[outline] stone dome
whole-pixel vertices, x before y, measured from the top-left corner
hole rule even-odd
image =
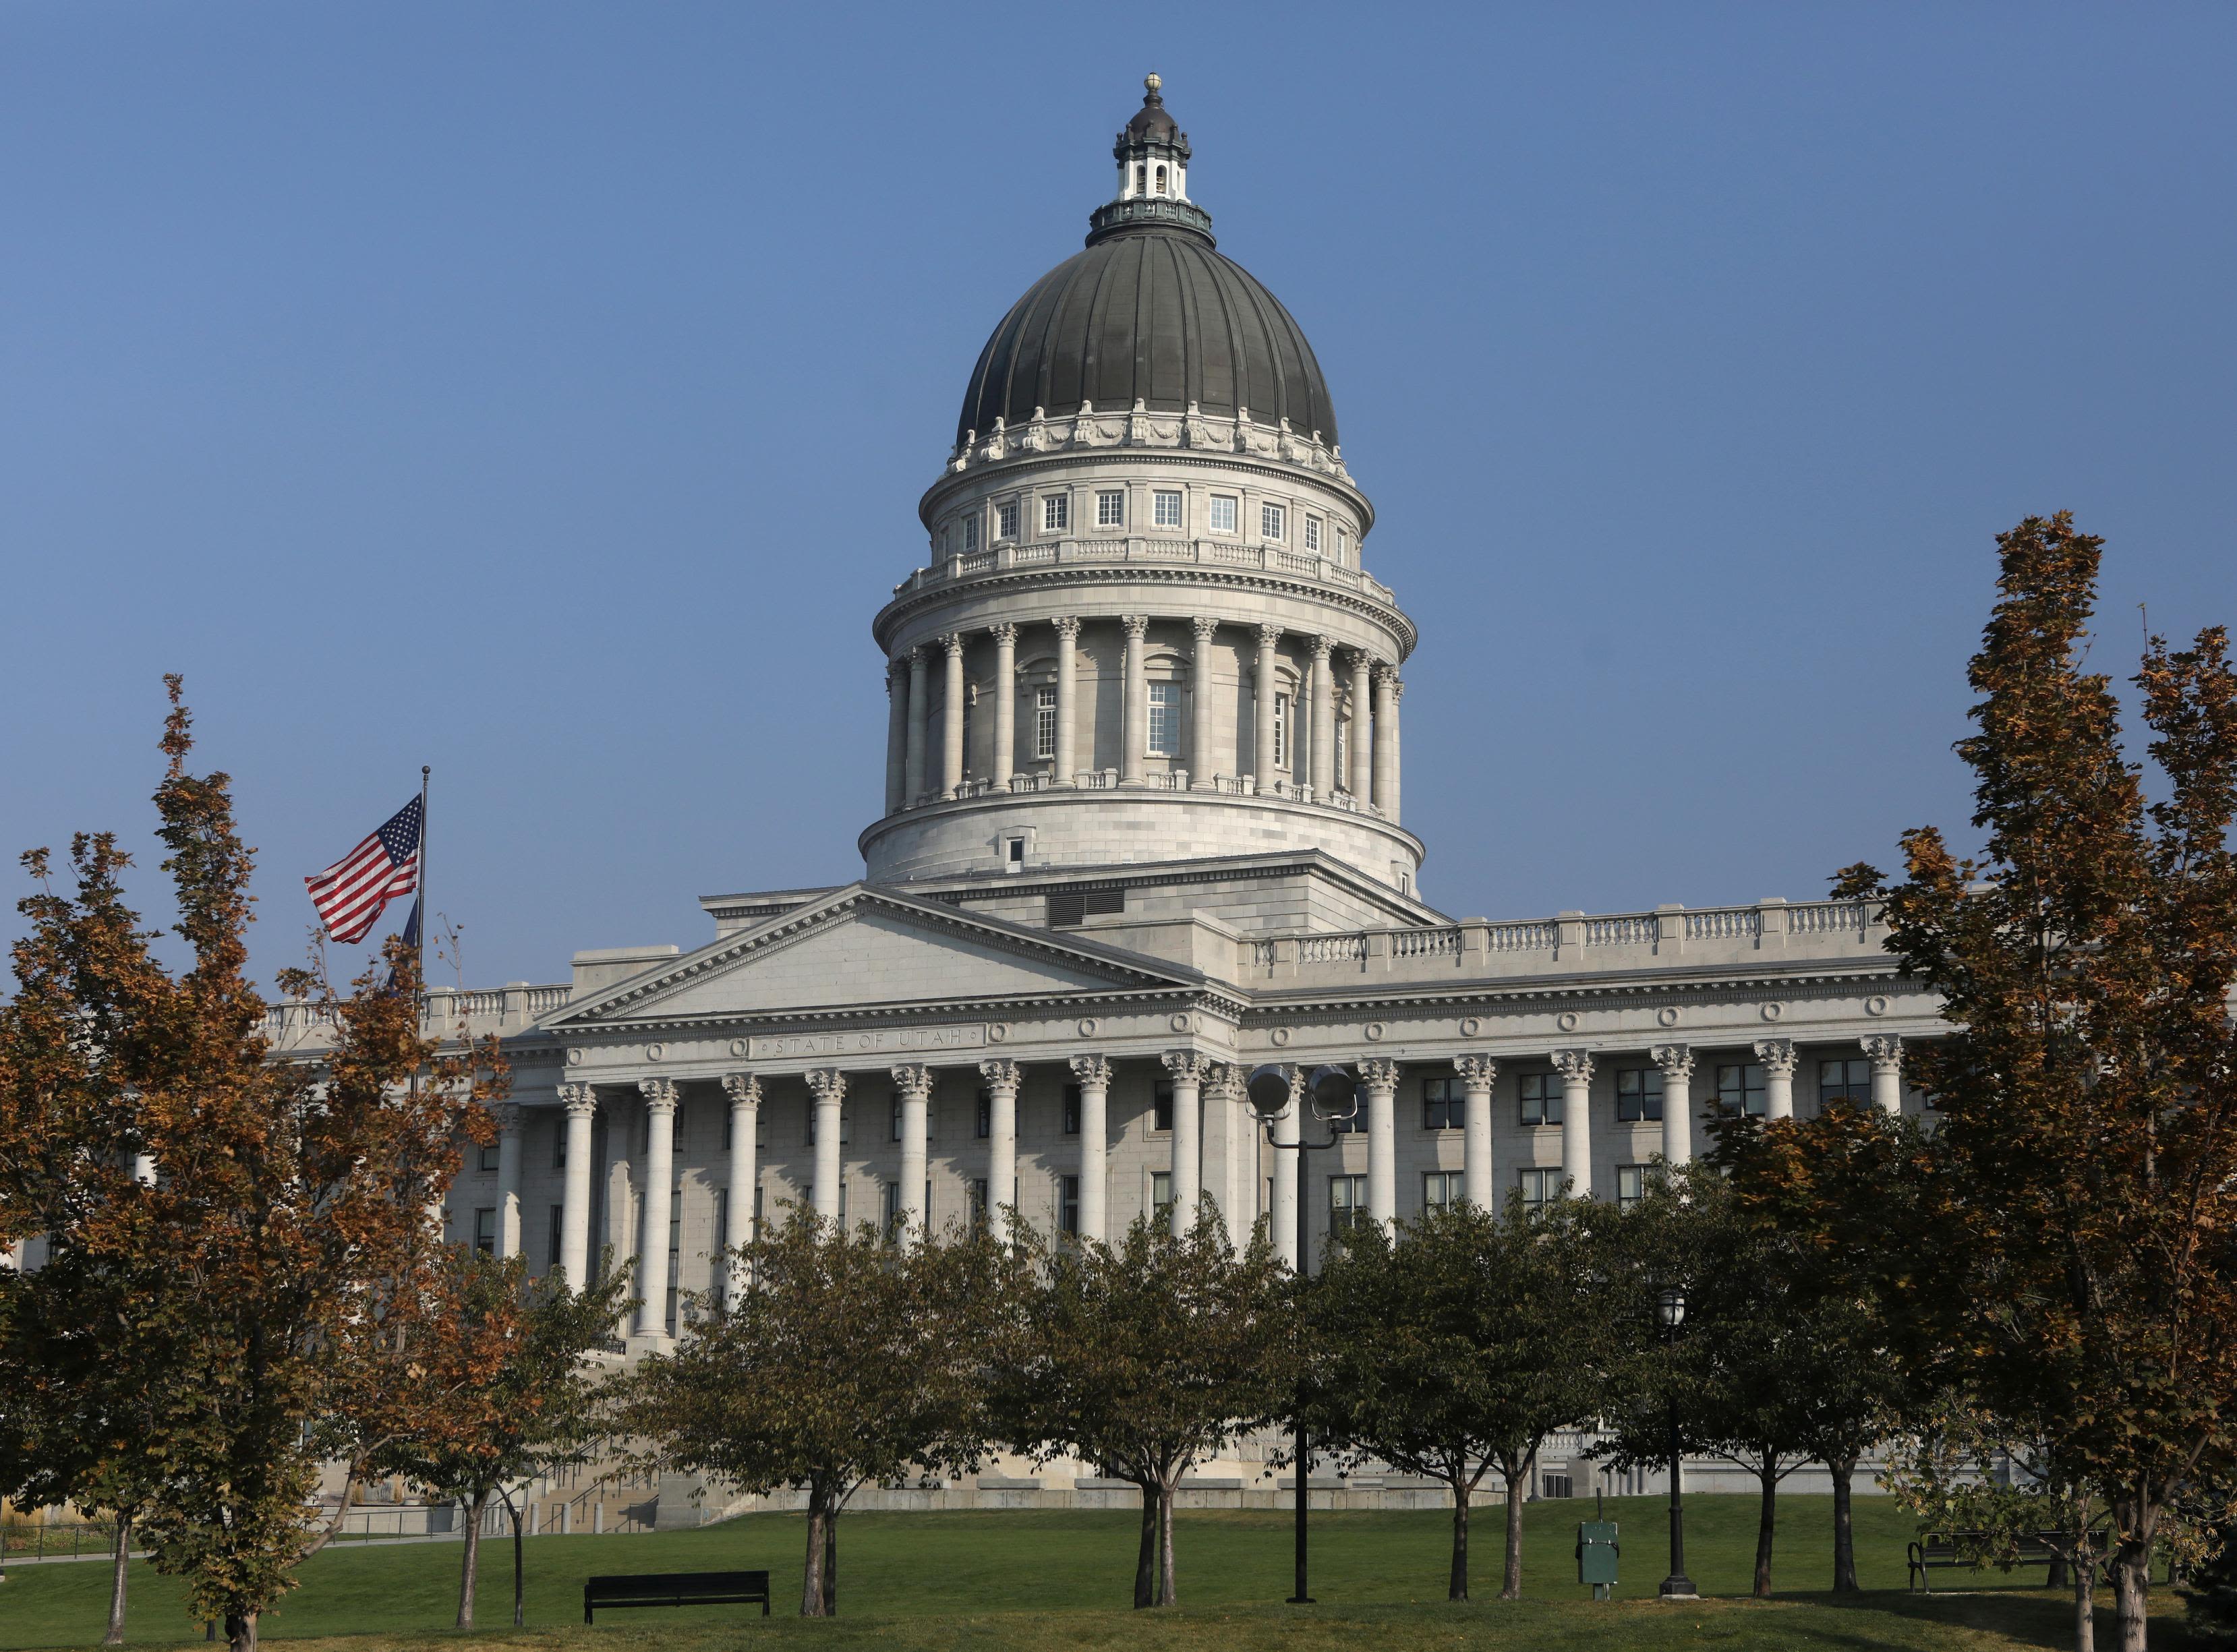
[[[1099,411],[1125,411],[1140,401],[1149,411],[1178,414],[1194,402],[1204,414],[1231,418],[1247,407],[1253,423],[1271,427],[1286,418],[1292,431],[1333,445],[1340,439],[1328,387],[1309,341],[1283,305],[1249,273],[1216,250],[1208,214],[1185,199],[1117,200],[1095,214],[1086,248],[1042,277],[1004,316],[980,353],[959,417],[956,438],[1029,421],[1037,410],[1068,417],[1087,401]],[[1145,134],[1121,133],[1119,147],[1179,145],[1160,106],[1145,109],[1162,122]]]

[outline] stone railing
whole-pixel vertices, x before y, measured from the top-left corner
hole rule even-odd
[[[1320,556],[1292,550],[1278,544],[1211,538],[1115,534],[1106,536],[1011,544],[958,555],[915,571],[893,589],[895,597],[954,582],[980,578],[1014,569],[1056,565],[1194,564],[1217,568],[1240,568],[1292,576],[1358,593],[1394,609],[1397,601],[1392,589],[1363,573]]]
[[[1536,966],[1522,955],[1541,955],[1548,964],[1577,960],[1600,968],[1600,955],[1674,956],[1693,948],[1705,958],[1738,951],[1826,940],[1865,942],[1878,924],[1866,902],[1788,903],[1772,900],[1745,907],[1691,910],[1673,906],[1649,912],[1599,915],[1567,913],[1551,919],[1501,923],[1474,921],[1442,926],[1402,927],[1250,939],[1241,943],[1240,964],[1247,974],[1283,976],[1339,966],[1349,972],[1483,968],[1502,972]]]
[[[572,991],[571,984],[512,985],[499,989],[437,990],[425,994],[422,1024],[432,1033],[449,1033],[464,1023],[471,1035],[521,1028],[565,1004]],[[288,1001],[268,1004],[262,1029],[267,1040],[280,1046],[328,1041],[339,1019],[337,1007],[332,1004]]]
[[[981,464],[1055,452],[1127,447],[1238,453],[1284,464],[1351,483],[1338,446],[1323,442],[1319,432],[1295,432],[1285,418],[1270,426],[1250,418],[1245,407],[1234,418],[1204,414],[1192,403],[1184,413],[1151,412],[1139,401],[1130,410],[1098,410],[1086,401],[1075,411],[1052,415],[1037,407],[1032,418],[1013,428],[1000,416],[987,432],[971,429],[949,454],[946,469],[958,474]]]
[[[1260,798],[1384,819],[1386,812],[1346,790],[1326,791],[1283,781],[1262,791],[1254,776],[1217,774],[1197,778],[1185,769],[1151,771],[1137,781],[1126,782],[1118,768],[1078,771],[1072,778],[1070,789],[1083,791],[1138,790],[1244,799]],[[986,777],[967,779],[952,793],[925,795],[895,811],[900,813],[954,801],[1059,792],[1067,788],[1054,773],[1039,771],[1013,774],[1004,787]]]

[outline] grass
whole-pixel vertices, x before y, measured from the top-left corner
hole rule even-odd
[[[751,1640],[811,1638],[825,1648],[1016,1648],[1026,1652],[1198,1646],[1250,1649],[1511,1647],[1521,1652],[1679,1647],[1769,1652],[1803,1649],[1985,1652],[2068,1644],[2067,1602],[2028,1574],[1938,1573],[1934,1597],[1902,1594],[1911,1522],[1886,1498],[1858,1498],[1856,1537],[1864,1599],[1836,1603],[1830,1596],[1830,1498],[1782,1498],[1773,1602],[1748,1602],[1756,1512],[1752,1497],[1701,1497],[1688,1499],[1687,1569],[1710,1600],[1697,1607],[1665,1606],[1652,1598],[1667,1561],[1665,1508],[1653,1499],[1613,1499],[1607,1512],[1622,1524],[1622,1581],[1614,1601],[1596,1603],[1574,1579],[1574,1530],[1590,1502],[1536,1503],[1527,1510],[1524,1602],[1497,1603],[1503,1510],[1478,1510],[1473,1524],[1473,1603],[1444,1601],[1450,1517],[1442,1512],[1316,1515],[1312,1608],[1290,1608],[1290,1529],[1286,1514],[1193,1512],[1176,1521],[1180,1613],[1129,1611],[1137,1519],[1131,1511],[997,1511],[936,1515],[856,1514],[841,1523],[839,1620],[826,1623],[795,1619],[805,1524],[795,1515],[757,1515],[695,1530],[650,1536],[544,1537],[527,1543],[526,1630],[510,1629],[511,1543],[484,1544],[477,1642],[494,1647],[724,1649]],[[261,1625],[267,1638],[353,1637],[335,1652],[378,1652],[452,1640],[460,1546],[419,1543],[330,1550],[305,1566],[301,1587]],[[733,1607],[629,1612],[586,1631],[580,1625],[581,1579],[592,1572],[768,1568],[779,1599],[772,1620]],[[0,1649],[88,1645],[99,1641],[109,1571],[98,1562],[12,1568],[0,1598]],[[201,1639],[186,1618],[182,1584],[135,1564],[129,1639],[140,1645]],[[2163,1645],[2179,1630],[2179,1613],[2154,1626]]]

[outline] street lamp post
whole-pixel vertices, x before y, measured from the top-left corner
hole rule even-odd
[[[1670,1572],[1660,1587],[1660,1596],[1665,1600],[1697,1600],[1697,1591],[1685,1568],[1681,1474],[1681,1444],[1675,1395],[1668,1395]],[[1673,1350],[1682,1333],[1686,1306],[1684,1291],[1674,1288],[1661,1292],[1655,1305],[1666,1346]]]
[[[1288,1068],[1270,1063],[1254,1070],[1247,1080],[1246,1093],[1272,1148],[1297,1154],[1296,1244],[1298,1279],[1305,1278],[1310,1201],[1307,1195],[1306,1154],[1337,1145],[1336,1122],[1354,1117],[1357,1109],[1356,1089],[1350,1075],[1334,1066],[1317,1067],[1307,1079],[1304,1096],[1295,1095]],[[1301,1359],[1292,1426],[1296,1460],[1294,1504],[1295,1590],[1288,1603],[1315,1603],[1309,1591],[1309,1442],[1305,1418],[1304,1368]],[[1292,1106],[1309,1103],[1314,1116],[1330,1128],[1327,1141],[1314,1142],[1305,1140],[1301,1110],[1296,1142],[1283,1142],[1275,1137],[1273,1122]]]

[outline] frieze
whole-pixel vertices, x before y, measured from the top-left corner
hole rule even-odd
[[[872,1056],[983,1048],[989,1043],[987,1024],[979,1023],[912,1028],[906,1027],[756,1035],[748,1039],[747,1060],[776,1061],[860,1056]]]

